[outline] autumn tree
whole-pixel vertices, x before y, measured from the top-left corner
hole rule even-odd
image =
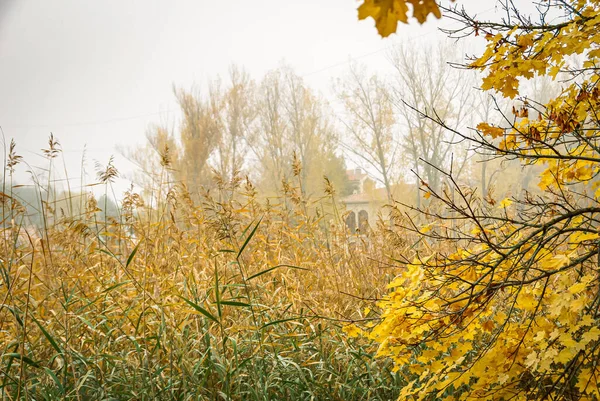
[[[226,82],[218,78],[209,82],[206,91],[173,89],[182,113],[176,121],[152,125],[148,130],[146,146],[121,152],[140,168],[134,180],[140,187],[148,189],[147,194],[168,191],[171,186],[160,184],[182,182],[193,196],[222,183],[247,176],[259,184],[264,194],[272,194],[282,189],[283,181],[294,179],[294,184],[307,196],[324,194],[323,176],[327,176],[340,195],[348,194],[349,186],[345,171],[345,162],[338,152],[338,130],[333,123],[332,112],[326,101],[307,86],[292,69],[285,67],[269,72],[257,85],[243,69],[232,65]],[[293,168],[296,162],[300,174],[294,175]]]
[[[272,71],[265,76],[257,89],[256,97],[257,117],[252,143],[252,149],[255,156],[268,177],[263,176],[262,179],[267,181],[278,187],[282,179],[290,175],[289,161],[292,153],[291,146],[285,139],[288,135],[287,131],[289,127],[286,123],[285,116],[283,86],[280,71]]]
[[[441,118],[455,129],[465,128],[471,120],[474,110],[477,106],[473,96],[473,75],[451,67],[450,62],[457,59],[457,55],[451,46],[445,45],[417,50],[417,46],[400,45],[393,50],[390,58],[395,71],[391,96],[396,112],[403,125],[403,158],[408,160],[413,171],[434,190],[439,191],[443,176],[440,171],[449,170],[453,162],[456,179],[460,176],[466,164],[468,156],[464,142],[455,134],[429,119],[421,118],[418,110],[427,110]],[[417,192],[417,205],[420,199]]]
[[[211,155],[221,140],[222,131],[220,115],[222,106],[221,99],[214,95],[215,87],[210,89],[213,95],[203,99],[202,95],[179,89],[174,89],[182,114],[182,120],[180,130],[180,136],[182,157],[179,166],[181,177],[192,193],[196,192],[204,185],[208,185],[211,175],[211,170],[208,162]]]
[[[539,195],[539,190],[535,182],[535,178],[542,170],[542,166],[536,166],[524,168],[519,160],[502,158],[484,153],[476,156],[471,164],[474,169],[478,169],[479,183],[478,187],[483,195],[491,201],[495,197],[503,198],[509,196],[521,198],[529,194]],[[479,90],[477,94],[477,101],[478,107],[474,108],[477,121],[485,121],[494,125],[501,124],[507,117],[515,122],[521,118],[518,113],[512,111],[514,104],[500,97],[492,95],[488,92]],[[532,101],[544,104],[549,100],[560,93],[560,84],[546,76],[538,76],[524,83],[527,95]],[[531,118],[538,118],[538,112],[532,110]]]
[[[536,3],[538,15],[526,16],[512,1],[504,2],[504,20],[480,21],[461,8],[444,8],[445,14],[463,25],[449,34],[484,37],[488,45],[482,55],[469,61],[465,66],[484,74],[482,89],[509,99],[515,108],[498,123],[483,121],[472,132],[456,129],[440,116],[424,109],[420,115],[469,142],[473,150],[490,157],[518,160],[526,168],[541,167],[537,181],[541,194],[504,199],[493,205],[480,199],[475,188],[460,186],[449,170],[441,172],[456,192],[454,197],[446,187],[430,193],[452,214],[439,213],[424,209],[417,210],[430,219],[426,227],[406,224],[399,228],[411,230],[439,245],[419,250],[405,263],[405,270],[390,285],[391,292],[380,305],[383,309],[382,320],[370,335],[381,343],[379,355],[391,357],[410,382],[401,392],[401,400],[411,395],[423,399],[600,399],[598,384],[600,352],[600,280],[598,276],[600,189],[595,178],[600,170],[600,87],[600,35],[600,2],[593,0],[561,0]],[[537,75],[562,79],[564,90],[547,101],[532,99],[523,83]]]
[[[247,160],[247,139],[250,134],[255,117],[255,108],[252,98],[254,94],[254,83],[246,72],[235,66],[231,66],[229,74],[229,84],[223,89],[219,80],[214,83],[209,95],[218,105],[218,112],[215,116],[220,132],[214,156],[214,169],[218,175],[227,180],[231,180],[235,173],[243,169]]]
[[[183,178],[179,166],[181,160],[182,150],[177,139],[173,125],[166,123],[160,124],[153,124],[146,130],[146,140],[144,144],[132,149],[117,147],[118,151],[133,164],[138,168],[128,177],[138,188],[141,188],[145,196],[150,197],[157,193],[165,194],[168,190],[168,186],[161,186],[162,182],[173,183]]]
[[[151,124],[146,135],[147,140],[145,146],[131,151],[121,150],[122,154],[139,167],[139,173],[133,178],[141,187],[151,189],[149,193],[156,193],[161,182],[183,182],[192,194],[197,194],[200,189],[212,187],[215,174],[225,180],[231,180],[234,174],[246,168],[248,148],[247,141],[254,119],[254,83],[241,68],[233,66],[230,68],[229,81],[225,84],[218,78],[210,82],[206,93],[196,90],[173,89],[181,111],[180,120],[176,123]]]
[[[364,68],[353,65],[347,78],[338,80],[335,87],[338,97],[344,108],[344,113],[341,117],[341,122],[345,127],[348,140],[343,142],[345,150],[352,154],[359,162],[376,173],[376,178],[385,188],[388,200],[392,199],[392,187],[396,182],[398,176],[396,166],[399,161],[401,146],[395,135],[396,118],[394,113],[390,90],[386,86],[382,80],[375,75],[367,76]]]
[[[285,107],[289,130],[289,141],[293,146],[293,150],[302,168],[300,172],[301,191],[306,195],[321,194],[323,187],[322,179],[325,175],[341,194],[347,193],[348,182],[345,173],[345,163],[342,157],[337,154],[337,146],[339,139],[337,128],[330,117],[333,113],[326,101],[307,87],[303,80],[290,69],[284,69],[285,91]]]
[[[338,190],[343,194],[348,185],[345,173],[345,162],[336,152],[338,134],[336,129],[328,115],[332,114],[326,102],[305,84],[303,80],[289,68],[282,67],[267,74],[258,87],[256,97],[256,122],[254,126],[254,133],[250,140],[251,146],[262,173],[262,186],[268,193],[282,188],[282,182],[292,180],[294,160],[301,169],[298,175],[300,190],[306,195],[323,192],[323,175],[327,176]]]

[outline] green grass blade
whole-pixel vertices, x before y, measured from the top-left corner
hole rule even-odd
[[[272,321],[260,327],[260,329],[263,329],[270,326],[286,322],[291,321],[297,320],[302,318],[300,315],[299,317],[295,317],[277,320],[276,321]]]
[[[301,270],[308,270],[310,269],[302,268],[297,266],[284,264],[274,266],[270,268],[266,269],[251,276],[247,279],[248,281],[274,270],[280,268],[280,267],[284,267]]]
[[[219,280],[218,269],[216,259],[215,260],[215,270],[214,268],[215,274],[215,295],[217,306],[217,310],[219,318],[223,317],[222,316],[221,303],[219,287]]]
[[[39,322],[37,322],[39,321],[32,316],[31,317],[34,322],[40,329],[46,338],[50,343],[52,346],[58,353],[62,354],[62,351],[55,340],[54,339],[48,332]]]
[[[236,301],[230,301],[224,300],[226,301],[220,301],[220,305],[236,306],[241,307],[248,307],[252,306],[250,304]]]
[[[20,354],[18,353],[7,353],[2,355],[4,356],[2,357],[7,357],[13,359],[18,359],[31,366],[38,368],[40,367],[38,363],[32,360],[28,357]]]
[[[100,252],[108,255],[116,260],[119,260],[115,254],[110,251],[106,249],[98,249],[98,252]]]
[[[53,371],[48,368],[44,367],[44,371],[51,377],[56,386],[59,390],[61,394],[64,394],[64,388],[62,384],[58,378]]]
[[[9,306],[4,304],[5,305],[0,305],[0,311],[2,306],[8,309],[15,318],[18,324],[22,327],[23,327],[23,322],[19,314],[20,314],[20,312]]]
[[[107,293],[117,288],[127,284],[131,282],[131,280],[126,280],[128,281],[121,282],[114,285],[110,287],[109,287],[102,291],[102,293]]]
[[[213,321],[218,323],[219,321],[210,313],[205,309],[196,304],[189,300],[183,297],[179,296],[179,297],[194,309],[206,317]]]
[[[139,247],[141,243],[141,240],[134,248],[130,254],[128,258],[125,266],[128,267],[132,261],[137,252]]]
[[[237,254],[236,259],[239,259],[241,255],[252,238],[255,234],[263,218],[264,217],[261,217],[254,227],[250,234],[248,236],[240,249]]]

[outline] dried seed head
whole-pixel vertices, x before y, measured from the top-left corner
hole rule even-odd
[[[60,143],[54,138],[53,133],[50,133],[50,135],[48,143],[48,149],[42,149],[42,152],[50,159],[57,157],[61,150],[60,147]]]
[[[333,185],[327,176],[323,175],[324,181],[324,191],[327,195],[332,196],[334,196],[336,192],[335,193],[335,189]]]
[[[170,167],[172,162],[171,159],[169,146],[166,142],[163,148],[160,152],[160,162],[161,166],[166,167]]]
[[[7,166],[10,172],[13,173],[14,171],[14,167],[22,160],[22,156],[16,154],[15,150],[16,144],[14,140],[15,139],[11,139],[11,143],[10,143],[8,159]]]
[[[118,171],[114,165],[114,156],[111,156],[105,168],[96,161],[97,178],[101,181],[100,182],[104,184],[110,182],[110,183],[114,182],[114,179],[118,177]]]
[[[297,177],[301,174],[302,168],[301,162],[297,156],[296,151],[294,151],[293,154],[293,159],[292,163],[293,173],[295,177]]]

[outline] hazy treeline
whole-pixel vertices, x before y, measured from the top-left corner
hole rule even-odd
[[[156,171],[159,164],[167,165],[173,179],[184,182],[192,194],[198,193],[200,188],[215,185],[215,177],[225,182],[237,177],[249,176],[265,193],[275,193],[292,180],[294,167],[301,170],[298,184],[304,194],[323,193],[323,176],[327,176],[341,194],[347,194],[351,192],[345,172],[345,162],[337,147],[341,138],[339,129],[335,126],[335,117],[329,104],[304,83],[291,69],[283,68],[270,72],[259,82],[252,81],[246,72],[236,67],[232,67],[226,83],[218,79],[211,82],[206,93],[178,88],[173,89],[181,111],[181,119],[177,125],[155,125],[147,132],[148,144],[143,151],[126,152],[145,171]]]
[[[486,159],[471,150],[452,131],[466,131],[481,121],[496,121],[500,124],[515,118],[508,105],[475,89],[478,78],[471,72],[453,67],[450,63],[463,61],[463,54],[454,47],[442,45],[425,50],[400,44],[388,53],[390,68],[387,74],[373,74],[361,65],[352,64],[343,75],[332,82],[332,94],[329,99],[308,86],[301,76],[285,65],[255,81],[241,67],[232,66],[227,77],[214,79],[203,90],[173,87],[180,111],[176,121],[153,124],[147,131],[147,144],[141,148],[120,151],[139,166],[134,181],[148,193],[155,193],[163,182],[182,182],[192,197],[230,181],[249,179],[262,197],[267,197],[284,192],[290,187],[297,188],[305,197],[314,199],[325,194],[325,176],[341,199],[357,190],[345,172],[350,168],[360,167],[376,181],[382,201],[399,201],[419,206],[427,201],[423,196],[424,183],[436,192],[440,190],[450,170],[456,180],[479,191],[483,198],[491,199],[508,196],[522,196],[525,190],[536,190],[529,185],[534,170],[521,170],[519,164]],[[51,184],[54,176],[42,187],[18,187],[12,190],[24,200],[30,218],[26,224],[44,226],[39,211],[45,206],[57,217],[79,215],[93,196],[85,192],[74,194],[66,188],[63,194]],[[105,193],[101,199],[94,197],[103,218],[115,213],[120,194]],[[547,98],[558,89],[550,81],[533,80],[533,88],[539,99]],[[109,181],[119,173],[110,161],[107,167],[96,166],[99,181]],[[434,120],[443,121],[447,129]]]
[[[209,83],[206,90],[173,88],[181,113],[178,122],[153,125],[147,132],[148,143],[145,148],[124,152],[146,172],[139,180],[144,187],[161,180],[147,172],[160,171],[159,164],[168,165],[170,178],[184,183],[192,194],[223,181],[248,176],[264,195],[274,194],[293,181],[306,196],[323,194],[323,176],[327,177],[341,196],[353,193],[345,172],[348,167],[360,166],[375,179],[387,198],[419,204],[424,200],[414,184],[408,194],[404,185],[400,192],[398,184],[425,182],[435,190],[440,190],[445,172],[452,170],[454,177],[464,183],[479,188],[485,197],[494,193],[516,195],[528,186],[528,180],[517,168],[483,159],[472,152],[452,133],[421,113],[444,121],[445,125],[457,130],[472,128],[480,121],[496,118],[497,122],[514,117],[492,98],[475,90],[477,77],[470,72],[452,67],[449,63],[462,61],[463,55],[453,47],[442,45],[423,51],[410,46],[398,46],[389,53],[390,74],[371,74],[362,66],[353,64],[346,74],[333,82],[333,96],[329,100],[309,87],[299,75],[285,65],[268,73],[256,82],[240,67],[232,66],[226,79],[217,78]],[[498,171],[514,176],[510,188],[504,182],[497,182]],[[553,89],[546,83],[536,83],[541,97]],[[293,176],[293,168],[300,169],[299,182]]]

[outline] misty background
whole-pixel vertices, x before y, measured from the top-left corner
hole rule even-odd
[[[241,66],[254,80],[285,63],[313,89],[328,96],[332,90],[332,78],[344,73],[352,59],[364,64],[371,73],[391,69],[386,52],[399,38],[406,43],[416,40],[428,43],[441,35],[432,35],[441,23],[436,20],[422,26],[414,24],[400,26],[396,39],[382,39],[376,34],[373,21],[356,21],[357,2],[343,0],[282,2],[275,0],[219,2],[211,1],[119,1],[85,2],[74,0],[43,1],[29,0],[0,0],[0,89],[0,123],[6,139],[15,138],[18,151],[32,167],[43,163],[41,148],[46,147],[49,134],[53,133],[62,146],[67,168],[72,179],[78,181],[84,147],[88,166],[85,170],[94,177],[93,162],[106,163],[112,154],[121,175],[114,185],[118,194],[128,187],[133,166],[116,149],[117,144],[126,149],[144,144],[148,125],[155,123],[175,123],[180,116],[172,87],[206,89],[208,81],[219,76],[226,78],[231,64]],[[470,9],[494,12],[495,1],[468,1]],[[27,166],[18,166],[15,177],[19,182],[28,181]],[[443,21],[449,27],[452,21]]]

